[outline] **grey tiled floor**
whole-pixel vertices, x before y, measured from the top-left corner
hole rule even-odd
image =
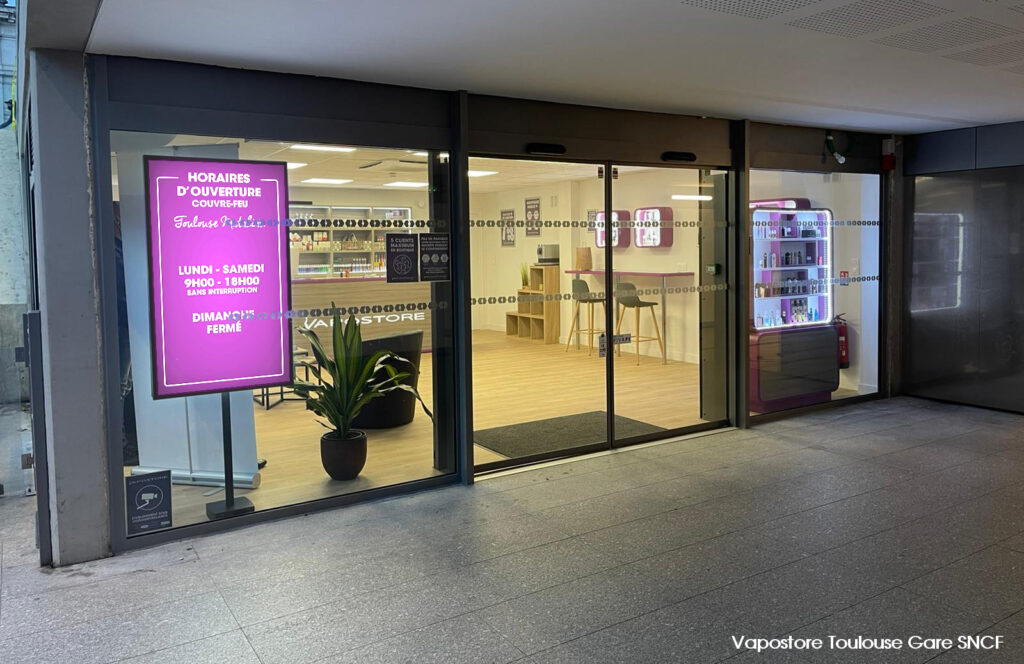
[[[903,398],[831,410],[762,426],[641,447],[483,480],[474,487],[452,487],[243,529],[56,571],[39,571],[25,554],[24,527],[11,523],[16,510],[0,511],[0,662],[269,664],[406,662],[471,663],[729,662],[733,664],[833,662],[1024,662],[1024,418]],[[922,650],[759,653],[735,649],[731,636],[787,636],[881,637],[1003,635],[1007,642],[999,652]]]

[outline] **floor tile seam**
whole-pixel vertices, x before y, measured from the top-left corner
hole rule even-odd
[[[150,655],[200,642],[209,639],[229,634],[235,631],[241,631],[240,626],[235,628],[207,635],[199,638],[193,639],[151,650],[135,653],[126,657],[115,659],[105,659],[102,664],[121,664],[125,662],[129,662],[133,659],[146,655]]]
[[[384,587],[379,587],[348,595],[346,599],[329,601],[251,623],[240,624],[241,629],[245,630],[272,622],[308,611],[322,608],[345,601],[389,589],[393,589],[405,583],[420,581],[445,574],[446,569],[438,569],[432,573],[423,575],[412,579],[406,579]],[[437,622],[441,622],[491,607],[509,601],[517,599],[599,574],[623,567],[630,563],[621,563],[547,586],[523,593],[504,596],[499,600],[481,607],[449,617]],[[569,536],[562,539],[511,552],[477,560],[471,563],[459,565],[446,571],[457,573],[484,562],[488,562],[550,544],[566,541],[575,537]],[[430,625],[423,625],[406,631],[411,631]],[[395,634],[385,638],[391,638],[399,634]]]
[[[693,597],[685,599],[667,602],[653,608],[643,611],[628,618],[616,621],[572,638],[534,652],[526,654],[527,657],[531,658],[554,649],[619,625],[629,622],[687,601]],[[499,627],[495,626],[484,616],[479,616],[490,628],[504,636]],[[482,611],[489,607],[485,607]]]
[[[759,490],[773,487],[779,484],[787,484],[797,479],[822,472],[826,472],[833,469],[828,469],[821,471],[815,471],[770,484],[761,485],[752,489],[745,489],[737,492],[718,495],[696,503],[687,504],[646,515],[600,528],[580,533],[571,537],[579,537],[634,523],[684,509],[694,508],[718,500],[753,493]],[[886,485],[857,494],[841,498],[809,508],[787,513],[773,519],[725,533],[727,534],[764,525],[782,519],[790,517],[838,502],[859,496],[877,490],[888,488],[894,485]]]
[[[980,554],[993,549],[998,549],[1015,553],[1022,553],[1001,546],[997,543],[993,543],[973,551],[937,568],[908,580],[901,582],[900,586],[911,583],[925,576],[939,572],[959,563],[975,555]],[[976,542],[983,542],[973,537],[967,537]],[[904,589],[913,592],[909,587]]]
[[[120,607],[109,612],[84,618],[53,626],[34,628],[29,631],[19,632],[5,636],[0,628],[0,645],[9,641],[33,636],[45,632],[82,626],[97,621],[130,614],[139,611],[143,611],[173,603],[220,593],[220,589],[212,589],[206,588],[198,590],[193,594],[184,595],[147,604],[126,608]]]
[[[1024,554],[1024,550],[1012,548],[1005,543],[1009,541],[1020,536],[1023,534],[1019,532],[1009,536],[998,541],[993,544],[1003,549],[1009,551],[1016,553]],[[0,611],[2,611],[2,604],[0,604]]]
[[[147,572],[159,572],[163,570],[172,570],[179,565],[198,564],[198,560],[194,561],[180,561],[164,566],[153,568],[128,570],[100,579],[94,579],[77,584],[53,587],[37,592],[12,595],[0,592],[0,597],[5,597],[9,600],[22,599],[27,599],[46,596],[50,594],[64,591],[84,589],[101,585],[114,580],[120,580],[128,575]]]
[[[600,451],[600,456],[585,455],[581,457],[560,459],[560,463],[532,468],[528,467],[516,473],[496,476],[492,479],[500,479],[504,477],[514,477],[521,474],[539,473],[551,469],[583,462],[598,458],[621,455],[634,455],[644,450],[653,449],[662,445],[668,445],[685,440],[695,440],[740,430],[732,428],[730,429],[718,430],[705,433],[701,432],[687,436],[660,441],[655,445],[645,447],[639,446],[631,446]],[[639,456],[637,460],[625,465],[633,465],[646,461],[651,461],[676,455],[701,450],[690,450],[652,458]],[[541,480],[541,481],[525,485],[490,491],[490,493],[497,494],[503,493],[542,483],[549,480]],[[566,477],[579,477],[609,470],[605,468],[577,473],[571,473]],[[711,449],[728,444],[728,441],[724,441],[702,449]]]
[[[272,617],[249,623],[243,623],[239,621],[243,630],[308,611],[322,608],[351,599],[361,598],[371,594],[394,589],[404,584],[423,581],[430,578],[439,576],[449,571],[454,573],[465,570],[481,563],[494,561],[504,557],[520,554],[527,551],[544,546],[574,539],[575,536],[562,533],[565,537],[525,548],[477,559],[472,562],[449,567],[444,565],[436,566],[429,571],[410,578],[397,579],[392,583],[388,583],[347,594],[345,599],[332,600],[308,606]]]
[[[237,626],[237,628],[251,651],[258,661],[263,664],[263,659],[260,655],[244,630],[242,626],[241,622],[224,595],[222,590],[220,590],[221,599],[227,608]]]
[[[239,547],[228,546],[223,552],[214,552],[208,551],[204,554],[197,544],[205,540],[213,540],[239,535],[247,529],[242,529],[208,535],[187,540],[198,560],[199,559],[215,559],[219,555],[237,554],[259,548],[263,544],[259,542]],[[301,535],[299,539],[319,536],[348,527],[363,523],[376,521],[381,517],[377,515],[359,519],[354,521],[318,529],[313,532]],[[269,528],[301,518],[306,518],[306,515],[293,515],[276,518],[261,524],[254,524],[253,528],[264,526]],[[378,504],[396,497],[392,497],[379,499],[365,504]],[[318,514],[324,514],[344,509],[344,506],[331,509]],[[412,495],[423,496],[424,492]],[[404,498],[409,496],[398,496],[397,498]]]
[[[941,598],[924,594],[910,588],[905,585],[939,570],[932,570],[932,571],[903,582],[899,586],[900,589],[915,597],[939,606],[957,614],[961,617],[989,623],[978,631],[983,631],[990,628],[1006,618],[1005,617],[997,620],[992,620],[986,616],[975,614],[969,609],[949,602]]]
[[[405,583],[424,580],[444,574],[445,570],[441,569],[432,573],[417,577],[413,579],[406,579],[384,587],[369,589],[348,594],[344,598],[330,600],[307,606],[271,617],[262,619],[252,622],[240,623],[240,627],[243,631],[294,616],[299,614],[324,608],[354,599],[359,599],[371,594],[396,588]],[[467,565],[460,565],[455,569],[461,569]]]
[[[889,528],[879,531],[866,534],[827,548],[817,552],[805,554],[805,557],[816,557],[836,550],[843,547],[905,527],[906,525],[925,518],[935,513],[930,512],[926,514],[915,516],[907,520],[898,522]],[[780,544],[787,544],[786,540],[778,538],[770,533],[759,533]],[[758,528],[773,522],[767,522],[754,527]],[[840,565],[850,569],[857,570],[844,565]],[[947,508],[940,508],[940,511]]]
[[[284,581],[310,578],[314,578],[320,575],[329,573],[331,572],[320,572],[306,571],[302,572],[297,575],[288,571],[280,571],[276,572],[257,574],[239,579],[235,579],[228,581],[214,580],[213,585],[219,590],[223,590],[241,583],[246,583],[258,580],[280,580]],[[381,559],[389,555],[388,553],[382,553],[362,563],[370,567]],[[431,576],[432,574],[427,573],[422,576]],[[414,580],[412,579],[406,579],[405,581]]]

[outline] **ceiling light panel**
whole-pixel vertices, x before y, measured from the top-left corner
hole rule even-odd
[[[858,0],[860,1],[838,7],[789,22],[790,26],[846,37],[855,38],[894,27],[932,18],[952,12],[947,9],[916,0]]]
[[[427,187],[429,183],[423,182],[401,181],[396,181],[394,182],[387,183],[383,186],[402,188],[418,188]]]
[[[317,185],[341,185],[353,182],[351,179],[327,178],[310,178],[302,181],[302,184]]]
[[[966,17],[933,25],[921,27],[910,31],[873,40],[876,43],[917,52],[930,53],[1020,34],[1019,30],[973,17]]]
[[[304,167],[308,165],[307,163],[299,162],[287,162],[287,170],[295,170]]]
[[[693,7],[760,20],[767,19],[819,3],[822,0],[681,0],[681,4]]]
[[[983,66],[989,66],[1013,63],[1024,59],[1024,39],[1011,42],[987,46],[962,52],[945,55],[944,57],[962,62]]]
[[[355,152],[357,148],[349,147],[312,144],[293,144],[290,148],[297,150],[313,151],[332,152],[346,153]]]

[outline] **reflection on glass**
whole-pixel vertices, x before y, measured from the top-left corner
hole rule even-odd
[[[915,177],[914,210],[910,232],[912,257],[906,277],[910,287],[904,378],[909,394],[1024,413],[1024,346],[1020,330],[1024,324],[1024,296],[1020,287],[1024,270],[1024,242],[1020,203],[1024,190],[1024,168],[1012,167]]]

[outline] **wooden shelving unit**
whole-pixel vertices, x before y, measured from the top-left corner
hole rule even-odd
[[[385,278],[385,237],[387,233],[411,233],[412,228],[333,228],[305,228],[293,227],[290,232],[291,269],[293,279],[325,278]],[[304,219],[411,220],[411,207],[382,207],[300,206],[290,206],[291,219]]]
[[[534,265],[529,267],[529,286],[518,290],[521,301],[517,303],[517,309],[506,313],[506,335],[542,341],[546,344],[557,344],[560,339],[560,303],[552,297],[548,298],[559,293],[559,265]]]

